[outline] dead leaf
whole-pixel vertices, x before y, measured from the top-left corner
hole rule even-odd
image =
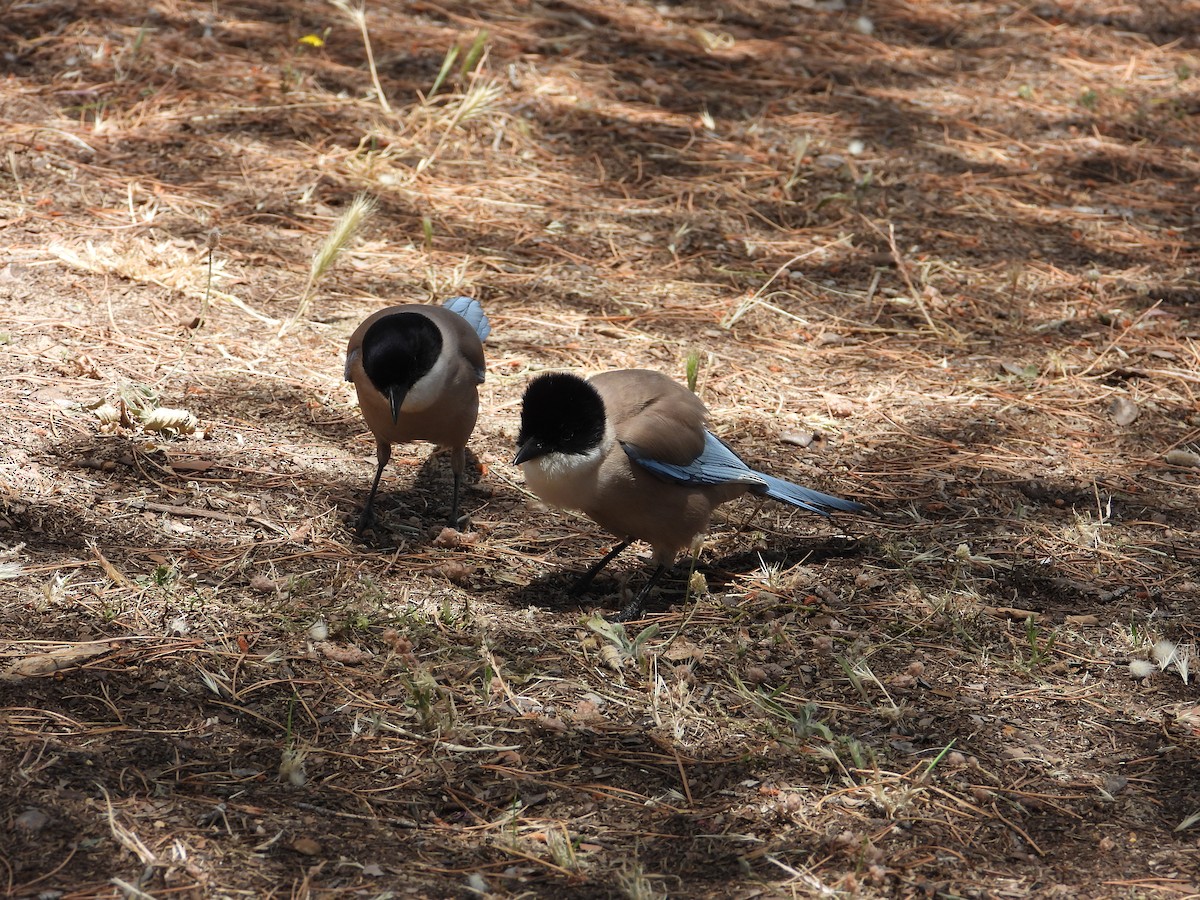
[[[384,629],[381,635],[381,639],[395,652],[399,654],[411,654],[414,646],[410,638],[391,627]]]
[[[676,662],[694,660],[700,663],[705,657],[705,651],[699,646],[684,639],[676,639],[663,654],[667,659]]]
[[[272,593],[279,591],[279,584],[274,580],[262,575],[256,575],[251,578],[249,586],[252,590],[263,593]]]
[[[478,541],[479,536],[477,532],[461,532],[450,526],[445,526],[433,541],[436,546],[453,548],[474,546]]]
[[[768,676],[766,670],[760,666],[748,666],[745,671],[745,680],[752,684],[762,684],[768,681]]]
[[[187,410],[159,407],[152,410],[140,410],[142,429],[148,432],[190,434],[196,431],[198,423],[195,417]]]
[[[604,721],[604,717],[596,703],[590,700],[583,699],[578,702],[574,711],[574,718],[578,721],[586,723],[590,722],[595,723]]]
[[[173,471],[180,473],[190,472],[193,473],[202,473],[207,471],[217,464],[212,460],[193,458],[176,458],[171,460],[170,465]]]
[[[1036,622],[1042,620],[1042,613],[1035,611],[1005,606],[1000,607],[984,606],[983,611],[988,615],[999,618],[1005,618],[1017,621],[1024,621],[1031,618]]]
[[[345,665],[354,665],[364,662],[373,658],[373,654],[368,650],[351,645],[345,646],[321,642],[315,644],[316,648],[327,658]]]
[[[534,715],[534,719],[539,725],[557,733],[563,734],[567,733],[571,730],[567,725],[559,716]]]
[[[834,394],[825,394],[824,399],[829,413],[833,416],[839,418],[846,418],[852,416],[855,408],[853,401],[846,397]]]
[[[467,582],[474,572],[474,569],[456,560],[450,560],[436,568],[446,579],[455,583],[460,584]]]
[[[844,344],[851,339],[847,336],[836,332],[828,331],[816,336],[812,342],[815,346],[823,346]]]

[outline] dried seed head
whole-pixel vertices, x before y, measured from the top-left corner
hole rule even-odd
[[[279,768],[280,779],[285,779],[295,786],[303,786],[306,782],[305,761],[308,751],[296,749],[284,749],[282,753]]]
[[[1134,677],[1142,680],[1152,674],[1155,668],[1155,664],[1147,660],[1138,659],[1130,660],[1129,667],[1130,674]]]
[[[1165,670],[1171,663],[1175,661],[1178,649],[1176,644],[1169,640],[1165,639],[1161,639],[1154,644],[1152,648],[1152,654],[1161,669]]]
[[[153,410],[142,412],[141,426],[145,431],[158,432],[194,433],[198,423],[194,416],[186,410],[160,407]]]

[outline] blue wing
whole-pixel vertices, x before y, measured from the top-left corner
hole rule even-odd
[[[726,445],[710,432],[705,431],[705,443],[700,455],[685,465],[667,463],[648,456],[637,446],[627,443],[621,443],[629,458],[656,475],[677,483],[690,485],[742,483],[752,486],[760,486],[764,484],[761,476],[752,470]]]
[[[623,442],[622,447],[630,459],[648,471],[667,480],[688,485],[746,484],[751,492],[767,496],[822,515],[828,515],[830,509],[851,512],[865,510],[863,505],[794,484],[751,469],[733,451],[711,432],[705,431],[705,446],[700,455],[686,465],[677,465],[663,462],[647,456],[636,446]]]
[[[445,301],[443,306],[465,319],[478,335],[481,341],[485,340],[490,333],[491,327],[488,319],[479,303],[472,298],[461,296],[455,296]]]

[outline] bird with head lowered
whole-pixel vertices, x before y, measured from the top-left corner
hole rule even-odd
[[[529,384],[523,398],[515,464],[520,466],[530,489],[549,505],[581,511],[622,541],[577,581],[576,590],[583,590],[603,567],[635,539],[650,543],[655,568],[646,584],[616,619],[627,620],[641,616],[651,589],[682,550],[707,528],[716,506],[747,493],[768,497],[826,516],[831,511],[860,512],[865,506],[788,482],[750,468],[726,444],[705,428],[706,408],[692,392],[659,372],[645,370],[620,370],[601,373],[588,380],[566,372],[540,375]]]
[[[453,297],[440,307],[420,304],[399,305],[380,310],[363,321],[348,340],[344,378],[354,383],[362,415],[376,442],[377,466],[375,477],[356,527],[360,535],[372,516],[373,502],[394,443],[422,440],[449,448],[454,481],[449,524],[459,527],[458,505],[462,477],[465,467],[465,447],[477,421],[479,405],[478,387],[484,380],[485,369],[483,343],[490,332],[490,324],[478,302],[468,297]]]

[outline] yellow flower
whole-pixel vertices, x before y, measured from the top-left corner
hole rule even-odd
[[[302,37],[298,40],[299,43],[318,48],[325,46],[325,41],[320,37],[314,34],[309,34]]]

